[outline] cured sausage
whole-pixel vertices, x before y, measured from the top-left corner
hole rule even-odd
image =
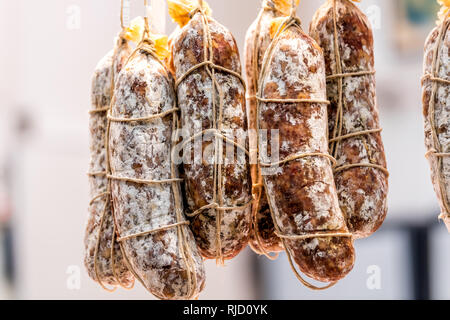
[[[178,120],[173,79],[163,64],[163,57],[157,56],[159,46],[167,46],[167,37],[162,43],[153,37],[144,38],[118,77],[110,115],[109,148],[111,190],[118,236],[129,265],[135,276],[152,294],[161,299],[195,299],[204,287],[205,273],[203,263],[184,215],[180,189],[175,165],[172,161],[172,152]],[[149,35],[147,23],[146,34]]]
[[[292,267],[294,259],[302,272],[314,279],[325,282],[332,281],[330,285],[342,278],[352,269],[354,262],[354,251],[352,239],[339,206],[332,170],[332,158],[328,153],[325,66],[322,51],[315,41],[304,33],[293,11],[290,17],[278,19],[282,21],[265,56],[262,68],[258,96],[258,130],[268,130],[266,146],[259,138],[260,162],[261,167],[270,170],[262,176],[271,209],[277,235],[281,237]],[[274,151],[272,147],[273,139],[272,130],[278,130],[279,152],[279,161],[273,158]],[[320,289],[307,283],[297,272],[298,279],[312,289]],[[266,149],[272,155],[269,159],[262,150]]]
[[[107,110],[109,110],[115,81],[132,50],[122,32],[116,40],[115,49],[111,50],[98,64],[93,75],[91,96],[92,108],[90,112],[90,149],[91,157],[89,167],[89,179],[91,202],[89,208],[89,213],[84,240],[85,248],[84,263],[90,277],[101,285],[105,289],[112,292],[106,285],[116,287],[120,285],[124,287],[131,287],[134,282],[134,278],[128,270],[122,255],[119,245],[115,240],[115,235],[113,217],[107,176],[106,147]]]
[[[248,149],[247,134],[247,123],[245,105],[245,88],[241,74],[241,67],[238,49],[234,38],[227,29],[209,16],[210,9],[204,1],[173,1],[168,0],[171,15],[181,28],[173,40],[172,60],[177,80],[177,93],[179,106],[181,110],[181,122],[185,138],[183,143],[185,160],[183,164],[185,179],[187,210],[191,223],[191,227],[202,255],[207,259],[216,259],[219,264],[223,264],[224,260],[233,258],[248,245],[251,220],[251,184],[246,154]],[[234,158],[229,158],[226,150],[231,148]],[[178,5],[183,2],[183,6]]]
[[[324,52],[327,80],[327,96],[331,103],[328,108],[329,124],[329,139],[330,154],[338,160],[334,170],[334,175],[341,209],[346,219],[349,230],[355,238],[364,238],[369,236],[381,226],[387,213],[388,174],[377,105],[374,65],[373,33],[367,18],[350,0],[328,0],[315,14],[310,27],[310,34],[317,42]]]

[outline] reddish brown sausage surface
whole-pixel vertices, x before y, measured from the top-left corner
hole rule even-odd
[[[376,96],[375,74],[366,74],[333,78],[327,81],[327,95],[331,103],[328,109],[329,119],[329,139],[343,137],[338,140],[330,140],[330,153],[337,159],[337,166],[334,174],[341,208],[346,219],[349,230],[357,238],[368,237],[380,227],[386,217],[387,211],[388,177],[383,143],[381,138],[379,117]],[[310,34],[317,42],[324,52],[327,76],[349,73],[370,72],[374,70],[373,34],[367,18],[356,6],[348,0],[328,0],[316,13],[310,26]],[[336,22],[337,40],[339,51],[335,52],[334,22]],[[340,100],[342,104],[342,117],[339,111]],[[342,83],[342,91],[338,90]]]
[[[194,154],[194,144],[188,152],[191,163],[184,162],[186,195],[187,199],[187,212],[191,214],[191,226],[203,257],[210,259],[230,259],[237,255],[248,243],[251,219],[250,207],[251,195],[251,184],[247,159],[243,158],[237,161],[225,162],[219,166],[214,158],[216,148],[205,130],[213,130],[222,135],[231,135],[230,139],[247,149],[247,141],[238,138],[246,137],[247,123],[245,108],[245,88],[239,77],[228,72],[203,66],[189,73],[190,69],[205,61],[205,41],[206,43],[206,58],[216,65],[241,74],[241,65],[237,45],[231,33],[216,21],[197,12],[186,26],[177,33],[173,42],[173,65],[179,84],[177,90],[182,126],[187,138],[203,133],[204,140],[201,144],[202,153],[198,162],[198,154]],[[211,47],[208,42],[210,35],[212,50],[212,57],[208,54]],[[217,82],[212,82],[212,71]],[[213,208],[205,208],[210,205],[216,206]],[[221,209],[219,208],[237,208],[241,209]],[[238,147],[234,154],[238,154]]]
[[[205,274],[202,259],[198,251],[192,234],[184,218],[181,197],[178,182],[174,183],[177,175],[173,167],[171,151],[173,146],[172,135],[175,126],[174,122],[176,102],[173,79],[162,63],[148,50],[143,48],[134,55],[120,74],[116,84],[110,119],[109,150],[111,169],[111,189],[117,227],[123,249],[135,275],[150,292],[160,299],[194,299],[204,288]],[[148,119],[135,121],[131,119]]]
[[[299,102],[292,103],[282,102],[260,102],[259,111],[259,129],[272,130],[279,130],[279,160],[281,161],[295,155],[316,154],[299,158],[270,169],[275,171],[263,177],[268,198],[280,236],[285,237],[286,248],[300,268],[307,275],[319,281],[335,281],[341,279],[352,269],[354,262],[354,252],[352,240],[349,236],[347,227],[339,206],[332,168],[328,153],[327,128],[327,108],[325,103]],[[326,100],[325,66],[322,52],[313,39],[307,36],[298,26],[294,25],[282,32],[277,39],[271,51],[266,54],[266,69],[261,80],[261,98],[270,100],[275,99],[303,99],[321,101]],[[272,135],[268,132],[268,149],[272,142]],[[264,146],[260,144],[259,149],[263,150]]]

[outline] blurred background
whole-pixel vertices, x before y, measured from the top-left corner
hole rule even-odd
[[[119,30],[120,0],[0,0],[0,31],[2,38],[0,57],[0,299],[153,299],[138,283],[133,291],[118,290],[112,294],[105,292],[87,277],[83,264],[83,237],[89,199],[87,172],[89,159],[88,146],[88,114],[92,73],[97,63],[113,46],[113,39]],[[435,25],[437,6],[435,0],[364,0],[359,5],[369,17],[374,28],[376,49],[377,91],[390,176],[389,215],[383,227],[370,238],[356,242],[357,262],[351,274],[332,289],[324,292],[313,292],[301,286],[291,271],[284,254],[273,262],[257,256],[247,249],[223,268],[216,267],[214,262],[207,262],[207,287],[201,299],[430,299],[450,299],[450,236],[437,218],[439,211],[430,180],[429,168],[424,153],[420,78],[422,74],[423,44],[427,35]],[[246,30],[255,18],[260,7],[260,0],[209,0],[216,19],[230,29],[235,36],[242,54]],[[325,0],[302,0],[298,12],[306,31],[315,11]],[[132,18],[145,13],[142,0],[131,0],[130,8],[125,15]],[[158,13],[160,28],[169,34],[175,27],[166,13]],[[164,0],[155,0],[156,5],[162,6]]]

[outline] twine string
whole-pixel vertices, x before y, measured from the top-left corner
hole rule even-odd
[[[347,237],[351,238],[354,236],[350,233],[334,232],[326,232],[310,234],[292,235],[279,234],[278,232],[275,233],[281,238],[291,240],[306,240],[316,238],[340,237]]]
[[[124,0],[121,0],[121,4],[120,17],[120,23],[122,30],[125,29],[124,22]]]
[[[370,130],[363,130],[348,134],[343,134],[344,126],[343,127],[344,109],[343,84],[344,79],[351,77],[371,76],[375,75],[375,71],[343,72],[342,63],[339,45],[339,37],[337,23],[337,11],[336,0],[333,0],[333,31],[334,37],[333,41],[336,65],[336,73],[326,77],[327,81],[338,81],[338,104],[336,112],[336,119],[331,139],[329,141],[330,147],[330,151],[334,158],[337,158],[340,144],[344,140],[357,137],[361,137],[362,139],[366,139],[365,136],[372,134],[379,134],[382,130],[381,128]],[[383,166],[377,164],[367,163],[357,163],[354,164],[338,166],[334,166],[333,170],[335,174],[354,168],[363,167],[376,169],[382,171],[387,176],[389,176],[389,171]]]
[[[107,107],[102,107],[91,110],[89,112],[90,115],[101,113],[104,113],[108,111],[109,110],[109,106],[105,106]]]
[[[336,236],[343,237],[351,237],[349,233],[336,232],[328,234],[320,233],[313,233],[306,235],[287,235],[282,232],[277,222],[274,209],[271,203],[267,188],[266,182],[263,178],[264,187],[267,197],[272,219],[274,223],[275,233],[281,240],[286,252],[290,266],[298,280],[304,285],[310,289],[315,290],[324,290],[333,286],[338,282],[332,282],[322,287],[315,286],[303,278],[302,274],[297,269],[293,260],[293,254],[285,241],[292,240],[307,239],[321,237],[332,237]],[[291,15],[284,20],[279,27],[272,41],[267,50],[263,61],[259,79],[263,79],[269,71],[270,61],[274,50],[281,38],[282,33],[292,27],[297,28],[301,30],[301,20],[296,16],[295,1],[292,2],[293,8],[291,11]],[[319,99],[270,99],[262,98],[264,87],[260,80],[258,92],[256,96],[257,104],[257,130],[260,131],[260,110],[262,102],[295,103],[320,103],[327,104],[330,102]],[[307,157],[321,157],[326,158],[333,163],[336,162],[331,155],[323,153],[311,153],[297,154],[286,157],[286,159],[274,164],[264,164],[259,158],[260,166],[270,167]]]
[[[167,226],[160,227],[145,231],[135,233],[118,238],[117,241],[121,242],[127,240],[134,238],[145,236],[151,234],[169,230],[173,228],[175,228],[182,225],[189,225],[189,221],[183,221],[176,223],[167,225]]]
[[[444,79],[437,77],[432,76],[431,74],[426,74],[422,79],[423,81],[428,80],[435,82],[442,83],[440,84],[445,84],[449,85],[450,84],[450,80]]]
[[[439,84],[445,85],[450,83],[450,80],[439,78],[440,61],[439,50],[443,41],[450,24],[449,13],[448,13],[440,29],[433,54],[432,67],[432,73],[424,76],[423,81],[428,80],[432,81],[432,87],[429,105],[429,120],[431,129],[433,146],[426,154],[427,159],[431,156],[435,158],[437,162],[438,172],[437,173],[439,189],[443,206],[445,211],[440,214],[439,219],[442,219],[446,217],[450,217],[450,205],[446,190],[445,179],[443,172],[444,158],[450,157],[450,153],[443,151],[442,146],[439,140],[436,123],[435,115],[437,89]]]

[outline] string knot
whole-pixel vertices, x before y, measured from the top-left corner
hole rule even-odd
[[[203,15],[207,14],[205,13],[205,9],[203,8],[198,7],[189,12],[189,14],[188,14],[190,19],[191,19],[196,15],[194,14],[201,13]]]
[[[118,36],[119,40],[119,42],[128,42],[127,38],[126,37],[127,32],[125,28],[121,30]]]
[[[197,5],[193,10],[189,12],[189,18],[192,19],[195,15],[195,14],[200,12],[202,15],[206,15],[206,10],[204,4],[205,3],[201,0],[198,0],[198,4]]]
[[[147,38],[144,38],[139,44],[137,47],[137,49],[141,50],[147,53],[154,55],[156,54],[156,51],[154,43],[151,39]]]
[[[262,8],[265,10],[268,10],[277,11],[276,7],[275,6],[275,5],[272,0],[264,0]]]

